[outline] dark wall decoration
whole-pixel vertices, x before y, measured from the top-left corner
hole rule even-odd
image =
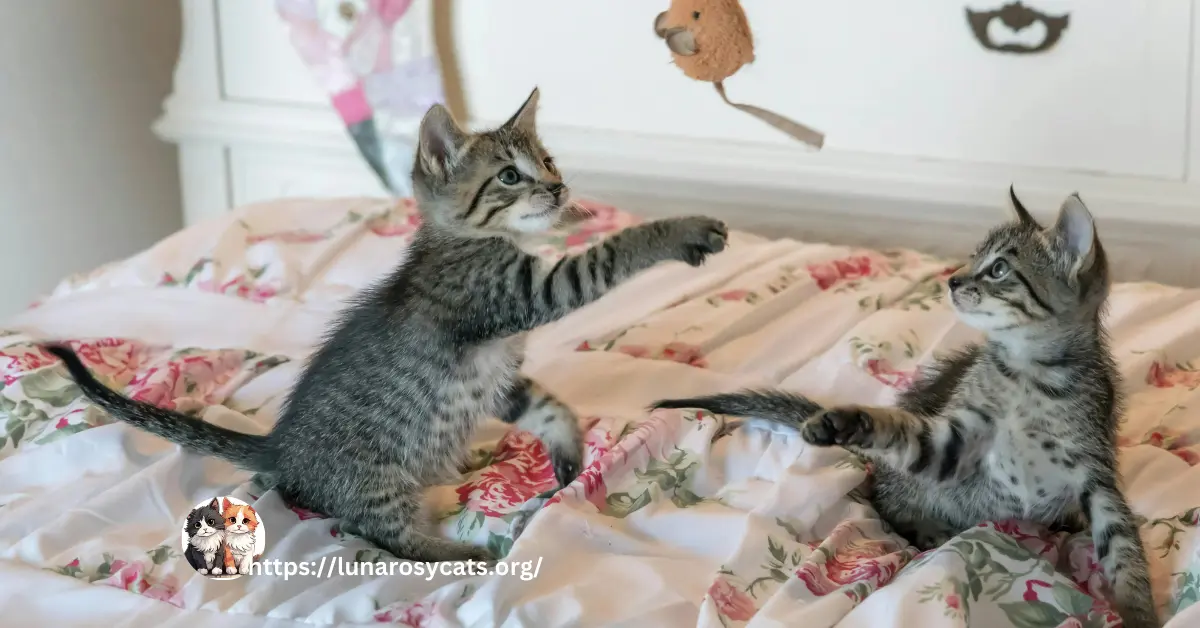
[[[979,43],[988,50],[1018,54],[1034,54],[1047,51],[1057,44],[1068,25],[1069,15],[1051,16],[1029,7],[1017,1],[1005,5],[996,10],[976,12],[968,8],[966,12],[967,21]],[[1019,32],[1039,22],[1045,25],[1046,35],[1041,42],[1033,46],[1017,43],[999,43],[992,41],[988,31],[989,24],[997,18],[1010,29]]]

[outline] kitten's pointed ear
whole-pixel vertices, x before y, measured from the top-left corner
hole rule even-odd
[[[427,111],[420,124],[417,153],[421,164],[427,173],[441,176],[450,171],[461,156],[467,142],[468,136],[457,123],[448,109],[441,104],[435,104]]]
[[[232,507],[232,503],[230,502],[228,498],[223,498],[222,502],[223,506],[222,510],[227,510],[231,508]]]
[[[1012,219],[1023,224],[1029,224],[1041,228],[1039,224],[1028,211],[1016,195],[1014,186],[1010,184],[1010,196],[1011,206],[1010,211]]]
[[[221,505],[217,498],[214,497],[212,501],[208,507],[217,510],[221,510]]]
[[[1092,215],[1078,194],[1071,194],[1062,205],[1056,223],[1049,232],[1052,241],[1071,261],[1071,275],[1075,276],[1089,269],[1094,260],[1096,235],[1094,220]]]
[[[528,131],[533,131],[536,127],[536,115],[540,94],[539,90],[536,86],[521,107],[503,126],[505,128],[513,128]]]

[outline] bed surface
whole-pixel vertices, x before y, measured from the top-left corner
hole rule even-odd
[[[72,339],[90,368],[125,393],[236,429],[266,432],[281,400],[342,300],[395,265],[417,224],[411,205],[401,200],[340,199],[257,204],[177,234],[142,254],[63,282],[50,296],[0,327],[0,616],[10,625],[279,626],[396,623],[409,626],[940,626],[1099,627],[1119,624],[1097,595],[1103,586],[1087,535],[1066,536],[1018,522],[988,522],[923,555],[883,529],[857,490],[866,473],[844,450],[811,448],[789,433],[756,427],[727,431],[723,418],[689,411],[644,411],[652,400],[775,384],[831,402],[888,403],[927,357],[977,338],[939,300],[951,262],[906,251],[871,251],[732,233],[730,248],[698,270],[676,263],[654,268],[582,311],[531,335],[525,370],[575,409],[588,423],[587,471],[545,507],[533,497],[555,483],[540,443],[493,420],[478,434],[471,471],[457,484],[432,489],[427,498],[442,533],[509,552],[506,561],[540,561],[538,577],[258,576],[216,582],[197,575],[180,556],[180,523],[196,502],[229,493],[253,503],[267,532],[266,560],[394,561],[328,519],[290,507],[224,461],[201,458],[110,419],[84,403],[58,363],[32,346],[32,338]],[[1147,520],[1142,526],[1162,615],[1174,626],[1200,625],[1200,470],[1200,399],[1200,293],[1145,283],[1115,286],[1108,321],[1129,397],[1121,462],[1132,507]],[[637,219],[592,203],[596,217],[575,230],[542,239],[539,251],[549,257],[582,248]],[[511,534],[519,512],[535,512],[516,543]]]

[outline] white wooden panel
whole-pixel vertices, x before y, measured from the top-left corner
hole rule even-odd
[[[199,141],[185,143],[179,147],[179,167],[183,208],[183,218],[184,226],[191,226],[219,216],[231,207],[229,172],[225,147],[217,142]]]
[[[1056,47],[1040,55],[1008,55],[985,50],[975,40],[966,22],[963,0],[897,2],[893,0],[793,1],[745,0],[744,4],[756,36],[757,61],[726,83],[731,99],[766,107],[825,131],[828,151],[846,151],[1107,173],[1181,180],[1185,169],[1191,3],[1187,0],[1076,0],[1028,0],[1026,4],[1052,14],[1069,9],[1071,24]],[[546,124],[704,139],[777,143],[793,141],[758,121],[722,104],[708,84],[691,81],[670,63],[668,52],[651,28],[655,14],[667,5],[642,1],[566,2],[559,0],[459,0],[456,7],[457,41],[472,116],[486,120],[504,120],[535,83],[543,88],[541,120]],[[977,8],[999,7],[1004,1],[970,1]]]
[[[350,152],[315,151],[309,152],[275,148],[233,147],[230,152],[230,165],[234,206],[284,197],[322,197],[391,196],[361,158]]]
[[[287,25],[277,13],[273,0],[215,0],[217,5],[220,51],[224,93],[227,99],[327,107],[329,99],[302,61],[289,40]]]

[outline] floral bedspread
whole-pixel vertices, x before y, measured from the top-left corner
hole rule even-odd
[[[267,532],[266,559],[387,563],[394,559],[324,517],[292,507],[225,462],[197,457],[110,419],[84,402],[57,362],[34,347],[36,338],[69,339],[98,376],[127,394],[235,429],[266,432],[299,368],[344,299],[401,260],[418,219],[407,201],[344,199],[258,204],[177,234],[137,256],[64,281],[51,295],[0,327],[0,587],[0,612],[13,625],[277,626],[398,624],[408,626],[930,626],[1107,627],[1121,624],[1109,608],[1088,534],[1070,536],[1015,521],[984,522],[932,552],[920,553],[883,527],[861,494],[866,470],[842,450],[810,448],[790,433],[755,426],[733,429],[722,416],[643,409],[653,399],[764,385],[780,385],[830,401],[887,403],[928,357],[974,339],[939,300],[951,262],[906,251],[875,251],[733,234],[730,249],[698,269],[671,263],[645,273],[593,305],[531,335],[526,370],[578,411],[587,424],[587,468],[575,483],[549,500],[537,497],[555,481],[540,443],[493,420],[484,426],[459,483],[429,490],[430,512],[442,534],[490,546],[511,561],[541,561],[537,578],[466,576],[250,576],[218,583],[197,575],[180,556],[179,526],[193,503],[228,493],[253,503]],[[1161,615],[1172,627],[1200,624],[1200,470],[1200,322],[1200,293],[1150,284],[1117,285],[1108,320],[1127,387],[1129,412],[1122,434],[1122,470],[1150,557]],[[587,204],[595,216],[581,226],[530,244],[548,258],[582,248],[636,220],[608,206]]]

